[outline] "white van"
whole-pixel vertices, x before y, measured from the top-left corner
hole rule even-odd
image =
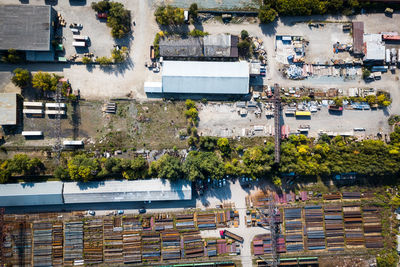
[[[71,44],[75,47],[85,47],[86,45],[86,43],[84,42],[74,42]]]
[[[73,38],[74,40],[87,41],[89,40],[89,37],[87,36],[78,35],[74,35]]]

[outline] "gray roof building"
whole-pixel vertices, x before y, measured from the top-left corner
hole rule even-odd
[[[365,50],[365,55],[363,59],[366,62],[383,62],[385,59],[385,46],[383,42],[382,43],[382,38],[381,34],[364,34]]]
[[[172,183],[168,180],[160,179],[152,179],[148,180],[137,180],[133,181],[123,180],[118,180],[98,182],[78,183],[72,182],[64,183],[64,188],[63,195],[65,204],[82,203],[124,202],[137,201],[161,201],[184,200],[190,200],[192,196],[191,182],[182,180]]]
[[[238,48],[237,46],[239,37],[228,34],[218,34],[216,35],[209,35],[202,37],[191,37],[183,38],[176,36],[160,39],[159,47],[160,49],[160,56],[167,58],[238,58]]]
[[[164,61],[162,71],[162,93],[205,94],[247,94],[249,91],[249,67],[247,62],[215,62],[193,61]]]
[[[63,184],[62,182],[52,181],[51,182],[37,183],[30,183],[8,184],[4,184],[0,185],[0,205],[5,207],[10,206],[23,206],[46,205],[56,205],[63,204],[62,192]]]
[[[0,115],[1,113],[0,120],[0,125],[16,125],[17,123],[17,94],[13,93],[0,93]]]
[[[203,56],[203,39],[198,37],[181,38],[177,36],[172,36],[174,37],[160,39],[159,48],[160,46],[160,56],[165,57],[198,57]]]
[[[364,23],[359,21],[355,21],[352,23],[353,31],[353,53],[356,55],[363,55],[364,50],[363,52],[364,34]]]
[[[52,15],[52,11],[51,6],[47,5],[38,6],[34,5],[0,5],[0,50],[14,49],[24,51],[48,51],[51,49]]]

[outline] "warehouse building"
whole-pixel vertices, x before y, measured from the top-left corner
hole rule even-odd
[[[362,56],[364,53],[363,49],[364,37],[364,24],[363,22],[355,21],[352,23],[353,33],[353,52],[354,56]]]
[[[183,180],[172,183],[168,180],[160,179],[151,179],[147,180],[137,180],[133,181],[123,180],[119,181],[115,180],[111,181],[81,183],[71,183],[73,182],[64,183],[64,188],[63,195],[65,204],[94,203],[117,202],[148,201],[163,201],[186,200],[191,200],[192,194],[191,183]]]
[[[17,123],[17,94],[13,93],[0,93],[0,126],[9,126],[16,125]]]
[[[382,35],[380,34],[364,34],[365,50],[364,48],[365,54],[365,55],[363,59],[364,63],[383,64],[383,63],[385,59],[385,46],[383,42],[382,41]]]
[[[37,183],[28,183],[10,184],[6,184],[0,185],[0,206],[27,206],[50,205],[58,205],[63,204],[63,198],[62,196],[63,182],[52,181],[51,182]]]
[[[164,61],[162,72],[162,83],[145,83],[145,92],[149,94],[155,93],[162,94],[207,94],[244,95],[249,93],[249,66],[247,62],[213,62],[191,61]]]
[[[54,12],[50,5],[0,5],[0,51],[5,51],[11,49],[24,52],[26,53],[26,59],[29,61],[54,61],[54,51],[51,42],[53,35],[53,24]]]
[[[203,37],[190,37],[184,38],[177,36],[170,37],[161,39],[159,44],[160,56],[166,59],[190,59],[197,60],[205,59],[209,60],[214,59],[238,60],[238,47],[237,47],[239,40],[238,36],[227,34],[217,34],[215,35],[207,35]]]

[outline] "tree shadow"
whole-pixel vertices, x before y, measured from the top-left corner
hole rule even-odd
[[[85,6],[87,3],[87,1],[85,0],[69,0],[70,5],[73,6]]]
[[[274,20],[273,22],[266,24],[259,24],[260,27],[263,34],[267,36],[275,36],[276,34],[276,29],[278,24],[278,20]]]

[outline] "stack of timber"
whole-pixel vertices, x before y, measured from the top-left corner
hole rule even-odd
[[[377,208],[373,207],[364,207],[363,210],[363,217],[364,233],[366,245],[366,248],[383,248],[382,226],[381,221],[381,217]]]
[[[359,192],[343,192],[342,196],[343,200],[360,200],[361,198],[361,193]]]
[[[344,230],[343,219],[342,208],[339,204],[338,206],[328,206],[324,207],[325,215],[324,214],[325,227],[325,231],[328,250],[335,251],[344,250]]]
[[[138,263],[142,261],[141,256],[141,232],[136,230],[135,229],[134,225],[135,221],[135,218],[131,218],[127,217],[128,218],[123,218],[122,224],[123,230],[123,260],[125,264],[134,263]]]
[[[160,233],[158,232],[151,232],[146,231],[142,232],[142,260],[145,261],[159,261],[161,256],[161,249],[160,240],[161,242]]]
[[[173,229],[174,225],[173,224],[173,217],[170,215],[168,214],[163,213],[155,215],[155,230],[157,231],[161,231]]]
[[[229,222],[229,220],[227,220],[227,215],[228,215],[230,219],[230,213],[228,209],[227,211],[217,212],[216,215],[217,227],[223,227],[227,226],[227,222]]]
[[[200,235],[200,232],[196,231],[190,231],[182,234],[182,238],[181,247],[181,249],[183,244],[183,248],[181,252],[182,253],[181,257],[184,258],[189,258],[200,257],[204,256],[204,243]]]
[[[52,252],[53,258],[52,262],[53,266],[62,266],[63,264],[63,224],[61,223],[54,223],[53,226],[53,235]]]
[[[103,262],[103,220],[98,219],[96,220],[91,220],[85,221],[84,226],[84,260],[85,264],[99,264]]]
[[[285,224],[286,244],[286,248],[287,252],[296,252],[303,251],[304,249],[302,230],[303,225],[302,224],[302,208],[285,208],[284,211]]]
[[[341,199],[341,195],[338,191],[337,193],[324,194],[323,197],[324,200],[339,200]]]
[[[304,233],[306,237],[307,249],[310,250],[322,250],[326,248],[325,243],[325,234],[323,226],[323,212],[321,206],[305,206],[304,210],[305,214],[305,221],[306,225]]]
[[[362,219],[360,206],[354,205],[350,206],[344,206],[343,208],[344,220],[345,229],[346,245],[349,246],[363,246],[365,243],[362,224]]]
[[[122,232],[121,221],[116,219],[107,219],[109,218],[103,220],[104,243],[104,263],[109,264],[123,264],[123,247]]]
[[[179,214],[175,216],[175,223],[176,229],[181,230],[195,230],[194,218],[194,214]]]
[[[52,262],[52,239],[53,235],[52,230],[52,224],[47,222],[41,222],[39,223],[34,223],[32,227],[33,229],[33,262],[34,266],[43,266],[48,265],[48,263]]]
[[[201,214],[198,213],[196,217],[197,219],[197,226],[199,230],[212,229],[216,229],[216,220],[215,213],[205,213]]]
[[[83,221],[76,221],[74,222],[65,222],[64,227],[64,265],[71,266],[76,265],[83,264]]]
[[[169,260],[180,259],[181,255],[181,238],[179,232],[174,230],[168,230],[170,231],[165,231],[161,232],[162,246],[162,259],[165,260]]]
[[[217,240],[213,239],[212,240],[208,240],[206,244],[205,251],[206,256],[210,257],[217,256]]]

